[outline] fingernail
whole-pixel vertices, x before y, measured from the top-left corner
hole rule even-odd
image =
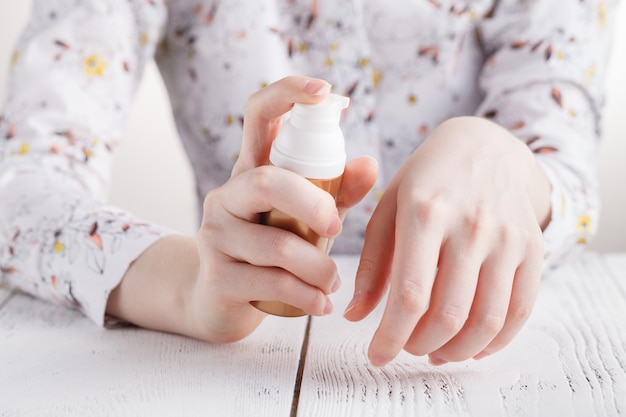
[[[326,303],[324,310],[324,315],[328,315],[328,314],[332,313],[333,309],[333,305],[330,299],[327,296]]]
[[[337,275],[336,279],[331,289],[331,293],[334,293],[338,291],[341,286],[341,280],[339,276]]]
[[[316,79],[306,80],[304,87],[304,91],[310,95],[319,96],[329,93],[331,89],[331,85],[325,81]]]
[[[344,316],[354,309],[357,305],[360,299],[362,293],[358,292],[353,296],[353,298],[348,305],[345,310],[343,314]]]
[[[474,356],[473,357],[474,360],[479,360],[484,358],[490,355],[490,353],[486,351],[481,351],[481,352],[477,354]]]
[[[429,363],[434,366],[440,366],[445,364],[449,362],[440,358],[429,356]]]
[[[337,216],[327,230],[327,232],[328,236],[333,237],[337,236],[341,231],[342,227],[342,225],[341,221]]]

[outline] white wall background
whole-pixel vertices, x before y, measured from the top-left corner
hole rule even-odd
[[[191,172],[174,128],[166,93],[155,66],[151,64],[147,69],[131,113],[125,139],[115,153],[113,183],[110,199],[111,203],[128,209],[147,220],[162,224],[184,233],[194,233],[197,221],[193,179]],[[592,245],[593,249],[603,251],[626,251],[626,76],[626,8],[623,3],[618,13],[611,65],[607,83],[608,93],[605,115],[604,140],[599,167],[603,205],[599,234]],[[5,84],[10,56],[15,42],[28,17],[31,0],[0,0],[0,100],[4,98]]]

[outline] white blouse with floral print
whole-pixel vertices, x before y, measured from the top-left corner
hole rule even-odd
[[[78,308],[97,323],[103,323],[107,296],[119,282],[132,260],[169,230],[142,221],[122,209],[106,205],[112,151],[122,134],[129,107],[147,61],[155,58],[166,84],[180,136],[195,172],[199,197],[227,180],[240,145],[244,105],[250,93],[289,74],[317,76],[331,82],[336,92],[353,98],[343,121],[349,157],[369,154],[379,161],[383,174],[374,190],[349,216],[334,251],[359,253],[367,221],[384,187],[404,160],[441,121],[457,115],[475,115],[488,118],[507,128],[533,150],[552,182],[552,220],[545,232],[546,268],[558,265],[582,247],[595,230],[599,207],[595,171],[605,74],[615,0],[389,0],[36,0],[30,21],[13,53],[6,101],[0,113],[0,282],[42,298]]]

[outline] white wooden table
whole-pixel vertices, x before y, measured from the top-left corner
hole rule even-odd
[[[626,254],[604,255],[589,253],[544,281],[534,313],[522,332],[506,350],[483,360],[432,367],[426,359],[403,354],[383,369],[369,366],[365,352],[382,312],[381,308],[361,323],[349,323],[340,316],[351,295],[351,281],[358,261],[353,257],[336,257],[345,286],[335,297],[336,313],[326,318],[268,319],[248,339],[232,345],[214,345],[182,337],[133,328],[104,331],[77,313],[0,289],[0,416],[290,416],[615,416],[626,415]]]

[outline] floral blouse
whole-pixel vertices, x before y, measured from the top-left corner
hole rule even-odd
[[[123,132],[126,117],[146,63],[154,57],[166,84],[180,137],[194,169],[199,197],[227,180],[239,150],[245,101],[252,92],[291,73],[328,79],[337,93],[352,97],[343,121],[349,158],[366,154],[378,159],[383,174],[369,197],[350,213],[334,251],[357,254],[361,247],[366,223],[388,181],[407,157],[441,121],[457,115],[476,115],[496,121],[526,143],[536,155],[552,182],[552,219],[545,233],[546,269],[557,265],[584,246],[596,228],[599,204],[594,167],[599,144],[604,81],[615,0],[556,1],[552,0],[228,0],[35,0],[31,18],[12,55],[7,97],[0,114],[0,280],[4,285],[79,309],[97,323],[102,323],[108,294],[119,283],[130,263],[155,241],[171,231],[139,219],[123,209],[106,205],[112,154]],[[141,168],[141,155],[137,155],[137,169]]]

